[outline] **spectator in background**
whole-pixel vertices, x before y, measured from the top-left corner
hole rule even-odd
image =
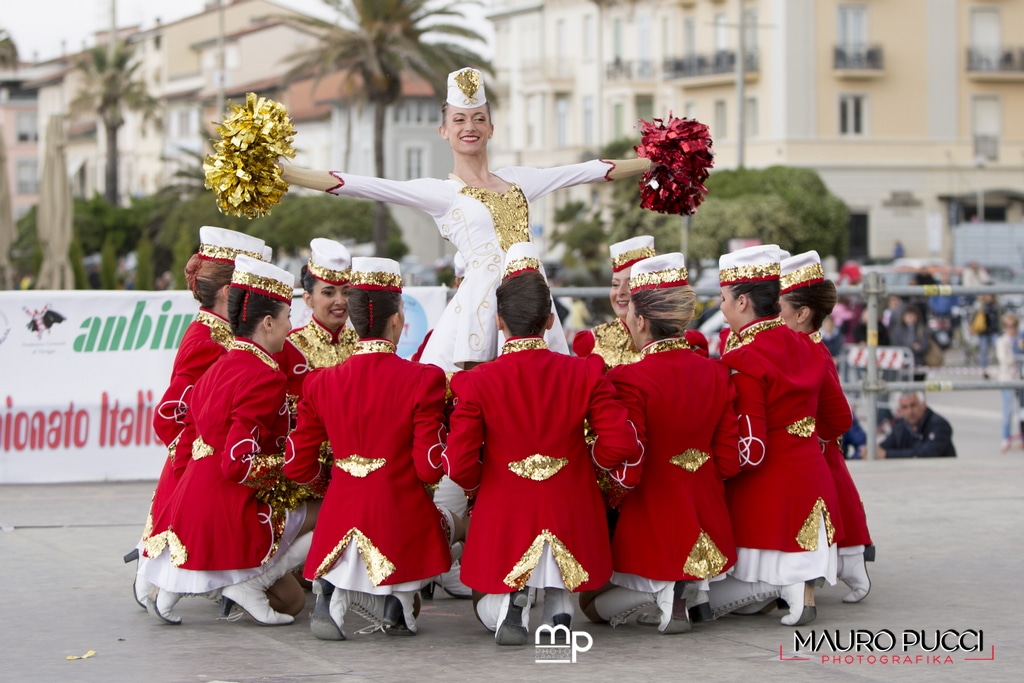
[[[925,355],[927,351],[930,333],[916,305],[908,302],[903,308],[899,318],[901,324],[890,330],[890,345],[910,348],[913,354],[915,366],[914,377],[915,381],[924,381],[926,373]]]
[[[996,339],[1000,332],[999,313],[999,308],[994,295],[986,294],[979,297],[979,308],[975,315],[981,314],[984,319],[984,327],[975,331],[978,337],[978,359],[984,375],[987,368],[990,349],[994,348]]]
[[[852,333],[853,343],[860,344],[865,344],[867,340],[868,321],[869,319],[868,309],[866,306],[861,312],[858,321],[853,327]],[[877,346],[889,346],[891,343],[891,337],[889,331],[880,319],[877,325],[878,335]]]
[[[823,321],[820,330],[822,341],[834,359],[840,356],[844,340],[834,321],[831,316],[826,316]]]
[[[1002,318],[1002,333],[997,339],[995,345],[995,352],[997,363],[997,372],[996,379],[1000,381],[1012,381],[1021,378],[1015,354],[1015,348],[1018,335],[1019,323],[1017,317],[1011,314],[1004,314]],[[1012,389],[1001,389],[1003,406],[1002,425],[1002,434],[1003,438],[1001,451],[1005,453],[1010,449],[1013,437],[1012,430],[1016,405],[1016,391]]]
[[[893,254],[893,260],[901,258],[905,255],[905,251],[904,246],[900,240],[896,240],[894,243]]]
[[[927,407],[924,392],[916,391],[900,394],[898,408],[899,417],[894,424],[892,431],[879,445],[877,452],[877,458],[942,457],[956,457],[956,451],[952,441],[952,429],[948,421]]]
[[[980,266],[977,261],[971,261],[962,273],[962,285],[966,287],[971,287],[991,285],[993,280],[987,270]],[[963,298],[968,305],[973,304],[975,297],[974,295],[965,295]]]

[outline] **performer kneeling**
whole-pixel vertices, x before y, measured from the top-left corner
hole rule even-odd
[[[475,614],[501,645],[523,645],[528,639],[530,588],[545,588],[544,624],[570,626],[574,608],[568,593],[602,587],[611,575],[611,557],[602,498],[596,480],[593,461],[607,469],[638,460],[640,451],[636,433],[604,372],[601,360],[574,358],[549,351],[542,336],[552,325],[550,291],[541,273],[535,244],[523,243],[510,247],[504,280],[497,290],[497,322],[507,339],[497,360],[454,375],[451,384],[455,402],[444,460],[448,475],[459,485],[476,496],[462,561],[462,580],[474,590]],[[597,436],[591,460],[584,437],[585,420]]]
[[[258,495],[280,480],[280,449],[288,430],[288,415],[285,404],[285,376],[270,355],[280,351],[290,328],[289,314],[294,277],[280,268],[244,255],[237,255],[228,298],[229,323],[236,338],[229,349],[197,382],[192,392],[186,427],[195,430],[190,462],[163,511],[157,512],[152,535],[146,541],[145,554],[153,560],[145,565],[145,578],[155,587],[148,600],[148,611],[163,621],[176,624],[182,621],[172,610],[182,595],[222,591],[227,613],[236,603],[261,625],[290,624],[305,605],[305,595],[290,570],[305,561],[319,504],[312,501],[289,510],[263,501]]]
[[[630,281],[631,297],[625,323],[639,352],[639,362],[614,367],[608,375],[625,405],[645,447],[642,473],[635,488],[624,496],[612,543],[614,571],[610,585],[600,593],[581,596],[581,607],[592,620],[621,624],[643,606],[655,603],[659,609],[658,630],[662,633],[679,633],[691,630],[688,608],[703,609],[703,617],[711,620],[706,595],[707,581],[734,565],[736,553],[722,480],[739,472],[737,427],[728,369],[691,351],[684,334],[693,314],[697,298],[688,283],[684,256],[678,252],[643,259],[633,266]]]
[[[314,373],[305,380],[296,428],[288,439],[285,475],[302,484],[327,476],[318,457],[321,442],[329,440],[336,461],[303,575],[314,582],[317,603],[310,621],[313,634],[320,639],[344,640],[345,615],[352,610],[393,635],[414,635],[417,631],[414,609],[415,593],[451,565],[448,536],[452,520],[435,507],[425,485],[435,485],[441,478],[445,376],[441,368],[406,361],[394,353],[405,322],[398,262],[384,258],[353,258],[349,296],[349,316],[360,340],[346,362]]]

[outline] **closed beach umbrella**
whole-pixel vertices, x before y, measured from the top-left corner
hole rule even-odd
[[[44,161],[37,220],[38,235],[43,254],[43,260],[38,279],[37,289],[74,289],[73,273],[69,262],[68,253],[72,238],[72,215],[73,207],[70,186],[67,175],[65,153],[66,140],[64,130],[63,116],[51,116],[47,126]]]
[[[0,288],[10,290],[13,286],[13,275],[9,258],[9,252],[15,237],[15,228],[12,213],[12,207],[7,168],[7,162],[2,127],[0,127]]]

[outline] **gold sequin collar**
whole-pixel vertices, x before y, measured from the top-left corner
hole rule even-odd
[[[275,371],[279,369],[277,362],[263,349],[258,345],[250,340],[237,337],[231,346],[231,350],[240,350],[249,352],[261,360]]]
[[[227,349],[235,338],[227,321],[211,311],[201,308],[196,317],[196,321],[205,325],[209,328],[211,339],[226,349]]]
[[[781,316],[776,318],[759,320],[749,325],[741,330],[738,335],[731,333],[728,342],[726,352],[728,352],[752,342],[758,333],[777,328],[785,324]]]
[[[607,368],[634,363],[640,359],[639,351],[635,347],[628,329],[621,319],[617,318],[612,321],[598,325],[592,331],[595,338],[595,344],[594,353],[602,357]]]
[[[346,329],[344,325],[340,326],[337,331],[332,331],[314,316],[311,316],[310,320],[305,327],[311,332],[322,342],[328,344],[335,345],[343,341],[343,335]]]
[[[504,343],[501,351],[502,355],[522,351],[547,349],[548,347],[543,338],[537,337],[522,337],[510,339]]]
[[[382,339],[364,339],[357,342],[354,350],[352,356],[367,354],[376,353],[395,354],[396,348],[390,341]]]
[[[682,338],[669,338],[655,341],[646,345],[640,352],[640,358],[642,359],[651,354],[657,353],[691,348],[687,341]]]

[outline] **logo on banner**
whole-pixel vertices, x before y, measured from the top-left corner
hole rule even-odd
[[[6,317],[2,311],[0,311],[0,345],[2,345],[7,338],[10,332],[10,326],[8,321]]]
[[[58,312],[50,309],[49,304],[45,304],[42,309],[31,310],[27,307],[23,309],[30,319],[26,326],[29,331],[35,333],[38,339],[42,339],[44,332],[49,333],[54,324],[58,324],[67,320],[64,316]]]

